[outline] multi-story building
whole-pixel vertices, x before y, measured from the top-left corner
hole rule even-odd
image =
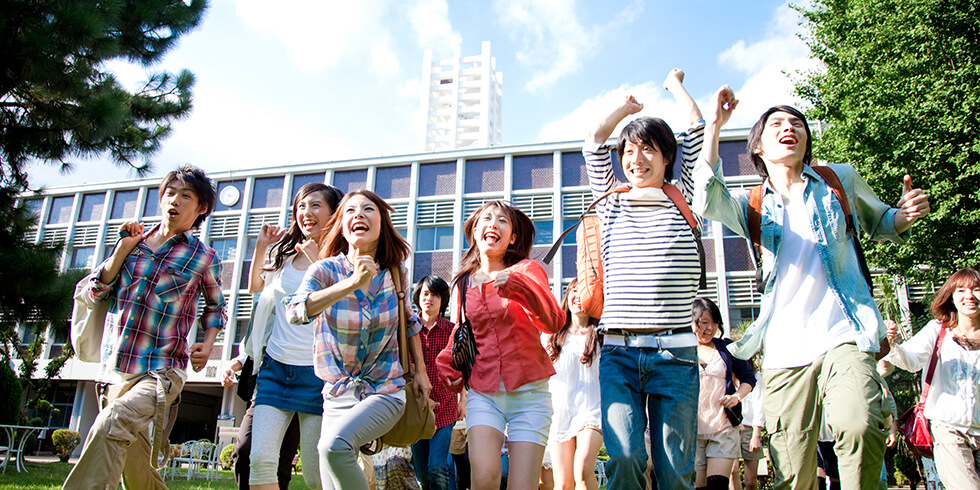
[[[294,192],[305,183],[327,182],[343,190],[372,189],[394,206],[393,223],[415,250],[407,266],[413,281],[431,273],[450,279],[468,245],[461,229],[467,216],[488,200],[507,199],[525,211],[535,223],[536,233],[532,257],[540,260],[563,228],[572,223],[592,200],[579,141],[484,148],[210,173],[218,188],[219,200],[215,211],[194,233],[218,252],[223,261],[222,284],[228,307],[229,323],[218,339],[205,370],[189,373],[171,442],[214,437],[217,419],[241,415],[245,407],[232,388],[222,388],[219,382],[246,332],[253,301],[247,290],[247,278],[257,233],[263,223],[288,225]],[[25,194],[22,198],[40,219],[32,237],[36,242],[65,243],[63,269],[90,269],[109,256],[123,222],[134,219],[149,224],[159,222],[158,192],[159,178],[49,188],[41,195]],[[727,325],[735,325],[754,316],[760,297],[753,287],[754,269],[745,241],[717,223],[707,223],[704,231],[708,284],[699,294],[719,300]],[[98,366],[71,358],[62,371],[51,401],[62,411],[59,419],[49,422],[54,426],[69,426],[84,435],[98,412],[93,381]],[[729,187],[736,189],[760,182],[744,150],[747,130],[724,131],[720,150]],[[574,233],[546,268],[556,297],[575,275]],[[49,332],[38,373],[42,373],[46,360],[59,356],[68,338]],[[192,331],[191,343],[204,332]],[[617,164],[617,179],[626,181]]]
[[[421,92],[421,112],[424,120],[419,149],[424,152],[486,147],[500,144],[502,140],[502,119],[501,112],[502,90],[502,74],[496,70],[495,58],[490,55],[490,41],[484,41],[480,55],[462,57],[458,45],[452,58],[433,62],[431,49],[424,50]]]

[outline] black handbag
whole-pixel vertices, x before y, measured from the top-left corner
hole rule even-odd
[[[452,353],[454,368],[462,373],[465,387],[469,389],[468,381],[472,373],[478,351],[473,333],[472,326],[465,313],[466,292],[469,276],[467,275],[456,284],[459,297],[459,309],[458,324],[453,336]],[[464,285],[459,288],[459,284]]]

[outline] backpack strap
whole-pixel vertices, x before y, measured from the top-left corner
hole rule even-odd
[[[686,220],[692,231],[697,245],[700,265],[699,289],[706,289],[706,265],[705,252],[702,240],[702,232],[695,217],[681,191],[671,184],[665,182],[662,188],[664,192],[672,201]]]
[[[621,186],[612,189],[601,195],[593,201],[590,204],[579,217],[576,222],[563,231],[563,233],[559,236],[543,259],[545,263],[550,264],[561,245],[563,241],[571,231],[575,229],[582,221],[595,207],[598,203],[612,194],[626,192],[631,188],[627,186]]]

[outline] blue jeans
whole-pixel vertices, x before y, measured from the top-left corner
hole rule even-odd
[[[648,452],[644,441],[644,432],[649,427],[651,434],[651,449],[656,487],[663,490],[694,488],[699,384],[696,347],[667,349],[603,346],[600,359],[600,386],[602,402],[603,437],[610,459],[606,466],[608,481],[607,488],[644,490],[645,486],[644,472],[646,468]]]
[[[448,490],[450,486],[450,481],[453,477],[451,469],[449,450],[452,435],[453,423],[437,430],[431,439],[419,441],[411,446],[414,459],[415,474],[420,483],[422,490]]]

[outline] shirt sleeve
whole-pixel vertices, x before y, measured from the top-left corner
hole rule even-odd
[[[227,322],[226,305],[220,282],[221,264],[216,254],[211,256],[211,261],[203,275],[202,282],[203,288],[202,292],[205,304],[200,318],[201,326],[205,329],[212,328],[223,329]]]
[[[706,219],[718,221],[741,236],[748,237],[747,211],[748,207],[748,192],[742,191],[732,195],[724,181],[721,158],[716,164],[712,164],[699,156],[693,171],[693,189],[692,210]]]
[[[553,333],[557,332],[565,323],[565,315],[548,286],[548,278],[542,266],[535,260],[524,260],[507,269],[509,280],[498,289],[498,294],[503,297],[520,302],[525,309],[530,313],[532,321],[537,329],[542,332]]]
[[[886,240],[899,244],[904,244],[910,237],[910,229],[900,234],[895,228],[895,216],[898,209],[882,202],[873,190],[851,165],[841,164],[836,164],[832,167],[842,181],[848,196],[849,203],[853,213],[858,222],[858,226],[868,234],[874,240]]]
[[[686,201],[691,204],[693,197],[693,180],[692,175],[695,164],[700,155],[704,138],[705,124],[704,120],[700,120],[689,128],[684,134],[680,150],[682,158],[679,175],[675,172],[676,181]]]
[[[592,194],[594,199],[611,190],[614,186],[614,176],[610,148],[607,146],[597,146],[597,143],[586,142],[583,147],[583,154],[586,164],[586,169]],[[600,208],[604,207],[604,203],[601,202],[596,206]]]
[[[941,327],[938,321],[932,320],[909,340],[892,348],[885,360],[906,371],[916,372],[928,367],[938,336]]]

